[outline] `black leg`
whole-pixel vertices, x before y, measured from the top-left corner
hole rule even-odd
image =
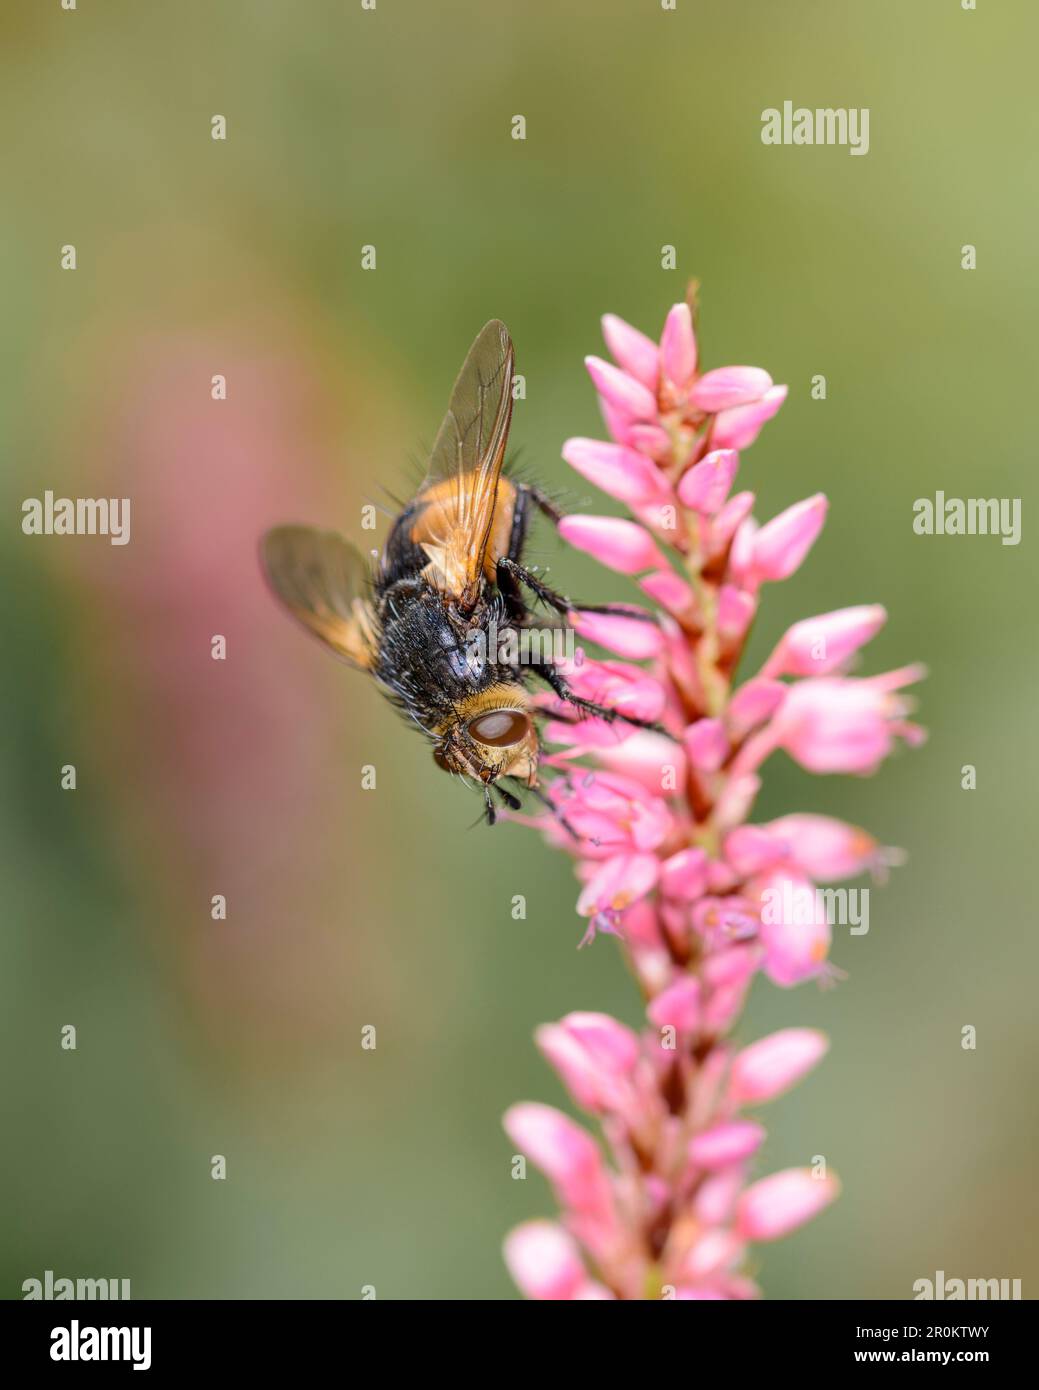
[[[564,616],[572,611],[579,611],[623,617],[655,624],[656,620],[652,614],[631,609],[622,605],[596,605],[575,603],[566,596],[548,586],[537,576],[509,556],[502,556],[497,563],[498,585],[500,590],[503,578],[514,590],[524,584],[538,598]]]
[[[564,815],[546,794],[539,785],[525,786],[524,789],[534,796],[542,804],[551,811],[554,817],[562,826],[572,839],[579,841],[579,837]]]
[[[517,484],[517,508],[522,500],[525,509],[528,502],[533,503],[542,513],[545,517],[557,525],[564,515],[541,489],[529,484]],[[515,559],[519,559],[521,555],[510,548],[510,555]]]
[[[612,723],[619,720],[630,725],[660,733],[667,733],[659,723],[627,716],[617,710],[585,699],[574,694],[560,671],[550,663],[544,663],[531,668],[534,673],[540,676],[548,683],[559,698],[572,706],[586,716],[599,718],[608,723]]]
[[[518,797],[497,783],[493,783],[493,789],[501,798],[503,802],[510,810],[517,811],[522,810],[522,803]]]
[[[506,562],[518,563],[525,544],[529,520],[530,490],[517,486],[510,540],[507,555],[498,559],[496,566],[496,581],[498,589],[503,598],[508,616],[515,623],[522,623],[528,615],[519,581]]]

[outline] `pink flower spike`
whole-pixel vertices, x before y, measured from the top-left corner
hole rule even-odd
[[[680,977],[652,1001],[647,1008],[647,1018],[659,1028],[672,1027],[680,1034],[688,1034],[699,1026],[701,990],[699,982],[690,975]]]
[[[760,1180],[744,1192],[738,1203],[736,1226],[737,1232],[748,1240],[761,1242],[781,1238],[801,1226],[834,1201],[839,1194],[839,1184],[835,1176],[817,1177],[809,1169],[787,1169]]]
[[[692,381],[697,367],[697,349],[690,308],[687,303],[682,302],[674,305],[668,314],[661,339],[660,360],[663,376],[680,392],[684,393]]]
[[[558,1224],[545,1220],[530,1220],[513,1229],[506,1238],[504,1245],[505,1262],[516,1285],[525,1296],[534,1300],[573,1300],[586,1279],[587,1275],[575,1242]]]
[[[623,657],[636,660],[657,656],[664,647],[664,636],[660,628],[652,621],[630,618],[618,615],[593,613],[586,610],[575,610],[570,615],[571,624],[581,636]]]
[[[887,620],[886,610],[880,605],[864,605],[842,609],[798,621],[787,631],[762,669],[762,677],[790,676],[822,676],[841,669],[852,655],[873,638]]]
[[[710,1170],[720,1169],[752,1157],[760,1147],[766,1136],[764,1126],[748,1119],[720,1123],[694,1137],[689,1144],[689,1158],[695,1166]]]
[[[711,434],[712,443],[719,448],[742,450],[754,443],[765,423],[776,415],[787,397],[788,389],[784,384],[770,388],[759,400],[752,403],[724,410],[716,415]]]
[[[657,345],[646,335],[617,316],[605,313],[601,320],[603,336],[609,351],[621,369],[634,378],[650,391],[656,393],[659,376],[659,351]]]
[[[752,558],[753,571],[758,579],[775,581],[787,578],[798,569],[820,533],[825,519],[828,503],[824,494],[817,494],[790,507],[761,527],[754,536]]]
[[[806,1028],[788,1028],[767,1036],[741,1050],[734,1059],[730,1073],[729,1094],[733,1104],[740,1106],[752,1105],[771,1100],[787,1091],[805,1076],[821,1059],[830,1047],[827,1037],[817,1030]]]
[[[608,910],[619,912],[646,895],[656,885],[659,875],[659,864],[655,856],[648,853],[617,854],[599,865],[579,896],[577,907],[579,915],[589,917]]]
[[[717,449],[706,455],[683,474],[677,489],[679,499],[683,505],[704,515],[713,515],[721,510],[727,499],[737,472],[739,455],[733,450]]]
[[[572,862],[585,945],[604,934],[622,939],[599,947],[622,957],[642,998],[644,1024],[635,1031],[603,1013],[573,1012],[536,1029],[537,1044],[576,1104],[598,1122],[595,1139],[557,1110],[535,1105],[513,1107],[505,1122],[518,1147],[545,1170],[557,1198],[558,1222],[523,1226],[509,1238],[506,1257],[522,1290],[540,1300],[752,1300],[763,1293],[742,1271],[751,1241],[770,1241],[793,1230],[837,1196],[837,1180],[794,1169],[751,1182],[767,1137],[755,1109],[797,1084],[827,1053],[827,1038],[813,1027],[785,1027],[744,1047],[736,1041],[752,987],[770,990],[843,975],[828,959],[837,901],[815,886],[886,869],[897,857],[856,826],[808,811],[750,824],[768,762],[781,750],[808,772],[869,774],[896,746],[922,740],[908,686],[923,674],[916,665],[855,680],[847,672],[886,618],[879,604],[842,608],[775,628],[775,648],[757,675],[734,686],[759,609],[771,595],[769,584],[795,573],[822,530],[828,500],[819,492],[759,525],[753,492],[735,492],[739,455],[783,404],[788,389],[758,367],[726,367],[698,376],[694,285],[689,304],[671,308],[658,345],[616,316],[603,317],[603,334],[615,362],[586,360],[612,443],[570,438],[562,454],[579,474],[625,505],[620,516],[576,515],[561,519],[562,538],[623,576],[607,602],[564,614],[578,652],[557,664],[569,698],[540,689],[530,697],[542,740],[539,815],[505,810],[502,818],[533,826]],[[868,911],[849,911],[856,931],[868,930]]]
[[[656,400],[653,393],[639,381],[617,367],[593,355],[585,358],[585,364],[601,399],[621,416],[629,421],[655,421],[657,412]]]
[[[667,564],[650,534],[636,522],[616,517],[570,514],[562,518],[557,529],[562,538],[580,550],[592,555],[607,567],[623,574],[629,575]]]
[[[670,501],[671,494],[666,479],[651,461],[639,453],[620,444],[607,443],[578,437],[570,439],[563,445],[562,456],[579,474],[608,495],[630,505],[646,506]]]
[[[715,369],[704,374],[695,384],[690,394],[690,404],[698,410],[713,413],[759,401],[773,386],[769,373],[759,368],[741,366]]]

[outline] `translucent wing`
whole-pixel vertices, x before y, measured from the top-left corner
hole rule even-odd
[[[505,325],[494,319],[483,328],[470,349],[454,385],[448,409],[433,445],[429,472],[418,496],[428,504],[415,537],[424,546],[438,580],[457,595],[463,608],[472,608],[480,594],[484,561],[493,520],[512,411],[513,346]]]
[[[374,611],[365,596],[370,584],[369,566],[356,549],[337,534],[303,526],[281,526],[266,533],[261,543],[261,561],[272,591],[296,619],[336,653],[360,669],[370,670],[376,651],[376,627]]]

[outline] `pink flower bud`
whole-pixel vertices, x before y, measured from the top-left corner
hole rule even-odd
[[[727,499],[738,468],[738,454],[732,450],[715,450],[696,463],[683,474],[677,489],[679,499],[686,507],[706,515],[713,515],[721,510]]]
[[[611,614],[592,613],[586,610],[576,610],[570,614],[571,625],[584,638],[629,659],[642,659],[658,655],[664,645],[664,636],[659,626],[652,621]]]
[[[842,668],[852,655],[873,638],[886,621],[886,611],[880,604],[846,608],[796,622],[785,634],[762,670],[762,676],[821,676]]]
[[[753,951],[745,946],[736,946],[714,952],[705,960],[703,968],[704,979],[710,988],[744,984],[752,977],[756,970],[756,963]]]
[[[700,897],[706,891],[707,873],[707,854],[702,848],[694,847],[679,851],[663,862],[661,876],[661,890],[665,896],[682,901],[692,901]]]
[[[577,1103],[583,1108],[596,1113],[621,1110],[629,1101],[631,1093],[630,1078],[639,1054],[638,1039],[632,1031],[607,1015],[594,1013],[571,1013],[557,1024],[542,1025],[535,1033],[537,1044],[558,1073]]]
[[[622,742],[600,748],[597,753],[597,760],[613,771],[630,776],[650,791],[660,794],[667,794],[683,784],[687,775],[686,759],[683,748],[663,735],[650,731],[636,730]]]
[[[571,688],[576,695],[636,719],[655,721],[662,715],[666,701],[666,692],[658,680],[642,668],[619,661],[595,661],[587,659],[566,674]]]
[[[760,1180],[747,1189],[739,1200],[736,1227],[739,1234],[751,1241],[769,1241],[783,1237],[804,1224],[831,1203],[839,1195],[839,1184],[834,1177],[816,1177],[809,1169],[787,1169]]]
[[[650,892],[656,884],[659,874],[659,863],[655,855],[644,853],[617,854],[598,865],[579,896],[577,907],[579,915],[589,917],[604,911],[620,912]]]
[[[660,361],[664,377],[681,392],[685,391],[695,374],[697,363],[697,349],[689,305],[683,302],[674,305],[667,316],[660,344]]]
[[[656,393],[659,376],[659,350],[657,345],[646,335],[617,316],[607,313],[601,320],[603,336],[609,350],[619,366],[629,375],[633,377],[651,392]]]
[[[742,642],[748,632],[757,610],[757,601],[756,596],[727,583],[719,589],[718,599],[717,622],[719,635],[725,643],[735,644]]]
[[[696,1218],[706,1226],[720,1226],[728,1222],[732,1214],[744,1181],[743,1170],[737,1166],[731,1166],[714,1173],[701,1184],[694,1199],[693,1208]]]
[[[829,1042],[824,1033],[808,1028],[787,1028],[767,1036],[741,1050],[734,1059],[730,1073],[729,1092],[732,1103],[741,1106],[752,1105],[773,1099],[791,1088],[817,1064],[828,1050]]]
[[[730,572],[739,584],[755,590],[760,583],[762,576],[754,570],[754,542],[759,529],[757,521],[749,515],[737,528],[732,540],[729,563]]]
[[[715,1229],[708,1231],[698,1239],[685,1256],[679,1277],[683,1280],[699,1281],[708,1280],[713,1276],[731,1269],[745,1257],[744,1243],[729,1231]]]
[[[774,872],[760,881],[761,919],[759,939],[765,951],[763,970],[776,985],[789,987],[819,975],[828,955],[832,936],[831,925],[816,895],[815,885],[805,878],[782,872]]]
[[[699,410],[712,413],[745,405],[760,400],[773,385],[770,375],[762,369],[752,367],[738,366],[714,369],[701,376],[691,391],[689,399],[692,406]]]
[[[570,514],[561,519],[557,529],[562,538],[580,550],[592,555],[602,563],[619,573],[631,575],[666,563],[651,535],[638,523],[621,518]]]
[[[689,1144],[689,1157],[695,1166],[711,1170],[723,1168],[751,1157],[757,1152],[767,1135],[763,1126],[751,1120],[739,1120],[720,1123],[694,1137]]]
[[[562,456],[578,473],[606,494],[630,505],[649,505],[655,502],[668,502],[671,498],[670,488],[660,470],[648,459],[634,450],[621,445],[577,437],[570,439],[563,445]]]
[[[755,576],[760,580],[781,580],[787,578],[799,568],[822,528],[828,504],[824,494],[817,494],[792,506],[762,526],[756,533],[753,540],[752,566]]]
[[[660,425],[642,422],[633,422],[626,430],[627,437],[624,442],[655,461],[665,460],[669,457],[672,445],[670,436]]]
[[[712,556],[721,554],[729,545],[738,529],[749,516],[756,499],[752,492],[745,491],[732,496],[714,518],[711,526],[709,551]]]
[[[750,773],[730,778],[716,805],[714,819],[716,824],[720,830],[726,830],[748,818],[760,788],[760,780],[756,775]]]
[[[783,862],[788,857],[789,847],[785,838],[775,833],[772,827],[745,825],[734,828],[727,836],[724,843],[725,857],[741,876],[748,877],[758,874]]]
[[[659,1028],[671,1026],[679,1033],[693,1032],[699,1025],[701,992],[699,982],[691,976],[682,976],[653,1000],[647,1008],[647,1017]]]
[[[739,450],[749,447],[756,439],[763,425],[776,415],[786,398],[789,389],[784,384],[771,387],[758,401],[722,411],[715,418],[711,439],[717,447]]]
[[[575,1242],[558,1224],[544,1220],[530,1220],[513,1229],[506,1238],[504,1245],[504,1257],[511,1276],[519,1289],[526,1297],[536,1300],[572,1300],[587,1276]]]
[[[510,1140],[553,1182],[565,1185],[585,1179],[600,1172],[602,1165],[599,1149],[589,1134],[568,1116],[550,1106],[530,1102],[514,1105],[506,1112],[503,1123]]]
[[[722,766],[730,751],[730,747],[723,721],[717,718],[703,718],[688,727],[684,736],[684,742],[691,764],[700,771],[709,773],[716,771]]]
[[[635,378],[613,365],[595,356],[585,358],[585,364],[596,388],[604,403],[628,421],[654,421],[657,413],[656,399],[652,391]]]
[[[790,860],[810,878],[818,881],[829,882],[853,877],[891,862],[896,852],[881,849],[877,841],[864,830],[830,817],[812,814],[796,814],[783,817],[762,828],[787,847]]]
[[[893,748],[897,735],[915,740],[919,731],[901,717],[908,711],[907,701],[876,680],[825,677],[803,680],[791,689],[773,725],[774,742],[810,772],[819,773],[847,772],[865,774],[874,771]],[[902,680],[917,679],[917,672],[899,673]]]
[[[677,615],[685,614],[692,609],[694,598],[692,589],[675,571],[668,567],[649,574],[639,581],[639,587],[653,600],[671,613]]]
[[[728,723],[735,737],[741,737],[773,716],[789,693],[789,687],[779,681],[756,678],[743,684],[733,695],[728,707]]]

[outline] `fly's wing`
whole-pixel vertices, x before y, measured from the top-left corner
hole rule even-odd
[[[453,388],[448,409],[434,442],[428,475],[417,497],[426,504],[413,536],[429,556],[433,581],[456,596],[464,610],[474,607],[481,591],[484,560],[492,525],[512,411],[513,344],[505,325],[494,319],[483,328],[470,349]]]
[[[337,534],[303,526],[281,526],[266,533],[261,543],[261,561],[272,591],[294,617],[337,654],[359,669],[370,670],[376,653],[376,624],[374,611],[365,596],[370,584],[369,566],[356,549]]]

